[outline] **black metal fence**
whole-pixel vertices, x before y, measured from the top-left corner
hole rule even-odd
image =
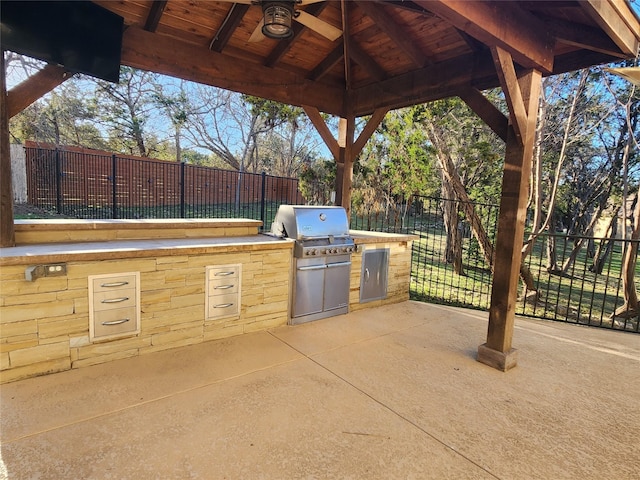
[[[558,233],[541,235],[535,240],[531,253],[524,261],[532,276],[534,291],[527,290],[522,282],[516,313],[546,319],[640,333],[638,314],[627,318],[623,315],[612,315],[625,303],[621,278],[625,253],[634,242],[630,240],[570,236]],[[477,309],[488,310],[490,302],[492,278],[491,267],[485,260],[478,243],[465,219],[462,202],[430,197],[417,197],[407,206],[402,200],[377,210],[352,212],[352,228],[389,232],[413,233],[419,237],[413,242],[410,293],[412,299]],[[474,208],[489,239],[494,243],[499,206],[475,203]],[[457,228],[461,241],[458,265],[448,254],[451,241],[445,217],[446,208],[452,208],[458,218]],[[634,281],[640,279],[640,265],[636,262]],[[550,263],[549,247],[551,243],[556,257]]]
[[[261,220],[265,228],[269,228],[278,206],[283,203],[305,203],[304,199],[298,190],[298,179],[250,173],[148,159],[134,158],[98,153],[45,148],[26,148],[27,178],[27,194],[30,204],[55,211],[59,214],[76,218],[108,219],[165,218],[225,218],[240,217]]]

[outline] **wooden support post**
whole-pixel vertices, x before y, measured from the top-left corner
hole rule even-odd
[[[2,57],[0,61],[0,95],[2,95],[2,100],[0,103],[0,247],[10,247],[15,246],[15,235],[13,215],[13,198],[10,150],[9,139],[9,130],[7,102],[6,73],[4,55],[2,50]]]
[[[350,218],[351,208],[351,195],[353,175],[353,171],[355,158],[353,154],[353,150],[355,127],[355,116],[351,115],[348,118],[340,119],[339,126],[339,137],[338,142],[340,149],[338,163],[338,167],[342,166],[341,175],[336,175],[336,187],[337,189],[336,198],[339,203],[347,212],[347,218]],[[338,190],[341,192],[338,197]]]
[[[336,175],[336,202],[345,208],[350,219],[351,193],[354,163],[356,158],[368,140],[375,131],[387,112],[388,108],[376,109],[356,140],[354,142],[355,130],[355,115],[340,119],[338,137],[337,141],[331,134],[318,110],[313,107],[302,105],[307,114],[334,157],[337,166]]]
[[[529,181],[531,169],[537,112],[541,83],[541,73],[536,70],[529,70],[514,83],[503,84],[503,88],[511,89],[510,98],[521,98],[521,104],[517,108],[519,120],[515,120],[513,110],[511,114],[511,123],[508,128],[498,231],[495,247],[496,252],[487,338],[486,343],[480,346],[478,352],[478,361],[505,372],[517,365],[517,351],[512,348],[512,343],[521,259],[521,253],[526,215]],[[522,111],[526,112],[526,117],[523,122]],[[513,124],[517,121],[519,126],[516,130]]]

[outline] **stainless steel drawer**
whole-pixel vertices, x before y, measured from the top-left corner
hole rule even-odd
[[[137,309],[135,305],[131,307],[120,308],[103,311],[95,312],[93,322],[94,337],[110,337],[115,335],[119,335],[127,333],[135,333],[137,329]]]
[[[116,275],[102,276],[92,278],[92,286],[93,292],[111,291],[122,288],[126,289],[131,288],[136,288],[136,275],[132,274]]]
[[[208,309],[207,316],[210,318],[220,317],[237,314],[239,311],[238,298],[238,294],[229,294],[225,295],[218,295],[210,296],[208,300]]]
[[[111,274],[93,275],[88,277],[89,299],[89,335],[91,341],[102,341],[120,337],[136,335],[140,332],[140,272],[128,272],[119,274]]]
[[[93,296],[93,307],[95,311],[98,311],[136,306],[136,288],[128,288],[126,289],[119,289],[100,292],[95,292]]]
[[[240,306],[241,300],[241,264],[230,264],[226,265],[217,265],[206,267],[206,299],[205,312],[206,320],[217,320],[233,316],[238,316],[241,310]]]
[[[239,265],[227,265],[229,266],[224,266],[208,267],[208,280],[212,280],[234,278],[238,278],[239,274]]]

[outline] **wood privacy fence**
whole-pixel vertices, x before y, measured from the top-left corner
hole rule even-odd
[[[239,216],[263,220],[274,204],[289,203],[297,204],[306,202],[298,188],[298,179],[234,171],[137,157],[132,157],[73,147],[55,148],[26,145],[27,194],[29,203],[56,211],[61,214],[81,218],[183,218]]]

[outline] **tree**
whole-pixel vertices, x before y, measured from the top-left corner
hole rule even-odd
[[[453,263],[455,271],[460,274],[464,273],[462,265],[461,234],[458,225],[458,211],[460,207],[480,248],[486,263],[491,269],[493,265],[493,243],[481,220],[472,202],[480,200],[492,202],[498,196],[499,188],[500,170],[503,147],[497,148],[495,135],[468,108],[461,100],[456,98],[435,102],[423,110],[421,119],[430,142],[435,151],[442,178],[442,197],[451,200],[444,202],[443,213],[447,237],[446,257],[449,262]],[[490,96],[495,96],[495,92],[490,92]]]
[[[110,145],[114,150],[137,155],[144,157],[148,157],[158,150],[158,145],[163,141],[146,131],[146,126],[153,116],[155,108],[154,100],[155,86],[158,82],[158,75],[153,73],[128,67],[121,67],[119,84],[115,84],[101,80],[94,80],[96,87],[96,96],[100,106],[100,117],[108,132]]]
[[[155,91],[152,96],[153,100],[165,113],[169,119],[174,131],[175,153],[175,159],[178,163],[182,162],[182,146],[181,141],[183,128],[187,122],[190,114],[190,108],[187,96],[183,87],[185,82],[182,80],[176,92],[171,92],[169,86],[160,82],[154,85]]]
[[[627,220],[627,201],[629,197],[630,165],[633,158],[637,158],[640,147],[638,143],[638,122],[640,118],[640,97],[636,91],[636,87],[625,84],[627,91],[615,92],[611,84],[606,84],[616,99],[616,104],[624,110],[624,122],[621,127],[621,134],[617,143],[618,147],[617,151],[622,154],[623,184],[622,206],[623,218]],[[640,317],[640,306],[635,284],[635,271],[637,259],[638,246],[640,239],[640,178],[635,194],[633,212],[630,217],[631,223],[631,230],[630,241],[625,246],[621,274],[623,287],[624,303],[613,312],[612,317],[621,317],[625,318]],[[637,57],[635,63],[637,67]]]
[[[335,188],[336,164],[334,160],[316,160],[314,163],[303,165],[299,176],[299,183],[298,187],[304,198],[307,203],[313,205],[327,205],[331,203],[331,199],[329,193]]]
[[[12,138],[20,143],[29,140],[59,145],[74,145],[100,149],[104,149],[106,145],[99,130],[95,125],[96,119],[96,105],[92,98],[86,98],[82,93],[75,79],[71,79],[12,118],[10,122],[10,130]]]
[[[241,172],[252,169],[256,161],[256,153],[259,135],[268,131],[272,128],[259,112],[252,112],[239,94],[203,85],[190,85],[185,94],[189,101],[187,109],[190,113],[184,126],[185,135],[189,140],[192,146],[209,151],[224,163],[228,167]]]
[[[376,159],[383,158],[382,171],[373,173],[373,182],[381,172],[383,178],[390,185],[390,193],[399,199],[405,200],[400,204],[400,216],[403,228],[405,226],[407,213],[415,195],[425,195],[435,192],[433,182],[435,165],[433,151],[429,148],[427,138],[420,122],[421,107],[413,107],[388,113],[379,127],[378,146],[372,141],[368,154],[373,154]],[[397,204],[391,198],[387,198],[386,205]]]

